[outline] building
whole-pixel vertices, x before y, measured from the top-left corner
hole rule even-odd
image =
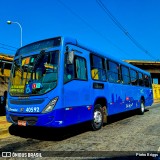
[[[13,56],[8,55],[1,53],[0,54],[0,82],[4,82],[2,83],[8,82],[8,81],[10,74],[11,67],[13,59]]]
[[[160,62],[158,61],[159,62],[155,61],[148,61],[132,60],[125,60],[125,62],[131,63],[133,65],[138,67],[151,73],[152,82],[153,86],[152,84],[153,88],[153,92],[155,101],[160,100]]]
[[[160,62],[152,61],[147,61],[131,60],[124,60],[127,62],[133,64],[133,65],[138,67],[151,73],[151,76],[154,84],[160,84]]]

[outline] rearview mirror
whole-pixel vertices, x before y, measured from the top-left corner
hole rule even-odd
[[[67,64],[73,64],[74,56],[74,51],[69,51],[67,54]]]

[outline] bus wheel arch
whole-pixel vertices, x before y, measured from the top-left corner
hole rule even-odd
[[[96,100],[94,104],[93,121],[92,119],[91,125],[93,130],[97,130],[101,129],[101,128],[103,125],[103,123],[107,123],[107,102],[105,98],[100,98],[96,99]]]

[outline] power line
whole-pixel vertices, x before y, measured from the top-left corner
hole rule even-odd
[[[15,50],[4,47],[1,47],[0,45],[0,48],[12,51],[16,51]]]
[[[0,45],[3,45],[1,46],[0,47],[0,48],[11,51],[15,51],[14,52],[18,49],[17,48],[3,43],[0,43]]]
[[[57,2],[58,2],[70,11],[73,15],[77,17],[90,28],[96,33],[102,37],[113,46],[119,50],[121,50],[123,54],[124,52],[127,54],[129,53],[126,53],[125,51],[115,44],[110,40],[104,36],[105,35],[101,33],[97,30],[90,24],[84,19],[75,12],[60,0],[57,0]]]
[[[17,49],[17,48],[12,46],[1,43],[0,42],[1,45],[6,46],[8,47]]]
[[[98,4],[105,12],[110,18],[118,27],[118,29],[119,27],[121,31],[122,29],[122,31],[135,45],[146,54],[153,58],[153,59],[157,60],[157,58],[156,58],[148,51],[136,40],[132,37],[132,36],[121,24],[111,13],[108,9],[102,2],[101,0],[96,0]]]

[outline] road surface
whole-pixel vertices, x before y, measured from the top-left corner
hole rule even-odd
[[[108,157],[118,157],[123,159],[129,157],[129,159],[136,157],[142,158],[153,159],[159,159],[160,153],[160,134],[160,104],[155,104],[151,107],[147,108],[146,112],[142,115],[138,115],[137,112],[133,111],[110,117],[109,116],[108,123],[102,129],[97,131],[93,131],[88,127],[88,123],[69,127],[61,129],[35,128],[31,127],[27,128],[22,127],[18,128],[11,126],[9,130],[11,134],[9,137],[0,140],[0,153],[3,152],[19,153],[19,156],[26,156],[30,155],[31,156],[30,152],[37,153],[37,157],[40,156],[46,157],[45,160],[49,157],[57,157],[57,159],[63,158],[67,156],[65,159],[76,159],[84,157],[84,159],[99,159],[94,157],[101,157],[101,159]],[[11,156],[18,156],[17,154]]]

